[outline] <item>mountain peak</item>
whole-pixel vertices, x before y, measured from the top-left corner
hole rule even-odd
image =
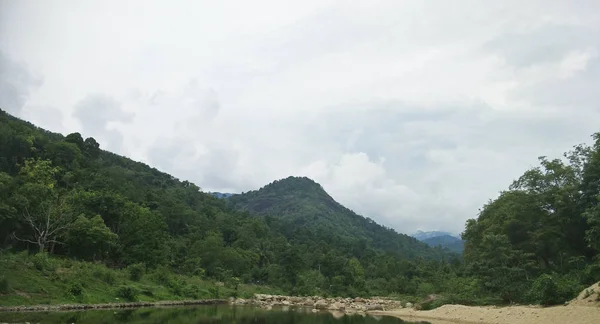
[[[419,256],[430,258],[439,258],[447,253],[440,250],[432,249],[424,243],[378,224],[373,220],[357,214],[335,201],[323,188],[320,184],[306,177],[297,177],[292,176],[277,180],[257,190],[229,197],[228,202],[234,207],[258,216],[268,217],[271,224],[278,224],[277,227],[290,238],[308,237],[315,242],[322,241],[324,237],[335,237],[340,242],[358,242],[362,242],[362,248],[355,246],[354,248],[363,252],[367,246],[403,257],[412,258]]]

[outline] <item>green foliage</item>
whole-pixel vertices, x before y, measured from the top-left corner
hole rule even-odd
[[[128,301],[135,301],[137,300],[138,292],[136,288],[132,286],[126,285],[122,285],[117,288],[116,293],[117,296],[122,298]]]
[[[94,260],[98,259],[102,260],[107,258],[109,250],[115,246],[117,239],[117,235],[111,231],[105,224],[101,216],[97,215],[89,219],[83,215],[79,215],[69,228],[66,237],[66,241],[69,247],[69,255],[78,257],[87,260]]]
[[[75,282],[71,284],[68,289],[68,293],[72,295],[73,296],[80,296],[82,295],[84,290],[83,285],[79,282]]]
[[[200,289],[198,285],[194,284],[190,284],[192,285],[185,285],[183,288],[182,293],[184,297],[195,299],[199,298],[200,293]]]
[[[93,275],[101,280],[107,284],[111,286],[114,285],[117,281],[117,277],[114,271],[109,270],[103,267],[98,267],[94,270]]]
[[[527,171],[504,192],[484,206],[477,218],[468,221],[463,236],[465,243],[464,258],[441,248],[433,248],[357,214],[339,204],[311,179],[293,177],[276,181],[258,190],[224,199],[216,199],[188,181],[182,181],[141,163],[102,150],[94,139],[75,133],[66,136],[50,133],[0,111],[0,249],[9,249],[13,252],[39,250],[38,255],[12,254],[0,265],[6,272],[13,291],[22,282],[31,283],[30,291],[46,291],[54,297],[67,295],[76,273],[86,285],[82,298],[114,299],[112,286],[118,283],[141,290],[140,298],[181,298],[197,292],[198,297],[244,295],[263,285],[275,287],[282,293],[346,296],[373,295],[442,295],[429,306],[447,302],[482,304],[492,301],[526,302],[532,299],[545,303],[564,300],[582,286],[600,279],[600,199],[600,134],[595,134],[593,147],[577,146],[562,159],[540,158],[540,166]],[[223,288],[205,284],[203,278],[226,282]],[[34,284],[18,272],[23,268],[30,269],[29,275],[37,280]],[[147,275],[136,272],[141,263],[146,266]],[[98,263],[82,263],[72,260],[86,260]],[[104,267],[126,268],[125,272]]]
[[[10,289],[10,285],[8,280],[4,275],[0,275],[0,293],[5,294],[9,293]]]
[[[126,268],[129,274],[129,278],[134,281],[139,281],[142,277],[145,271],[145,265],[141,263],[138,263],[130,265]]]
[[[530,297],[533,302],[543,305],[552,305],[560,303],[561,299],[559,295],[559,289],[553,277],[547,274],[543,274],[536,279],[533,283],[531,288],[529,292]]]
[[[41,252],[43,253],[38,253],[33,256],[33,260],[32,260],[35,267],[38,271],[45,272],[50,272],[55,271],[55,265],[50,259],[48,254]]]
[[[209,293],[211,298],[217,299],[220,298],[221,294],[220,293],[220,287],[218,286],[215,286],[208,288],[208,290]]]

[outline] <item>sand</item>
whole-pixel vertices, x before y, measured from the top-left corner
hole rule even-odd
[[[568,324],[583,324],[600,323],[600,281],[582,291],[579,295],[564,306],[544,307],[537,306],[477,307],[458,305],[446,305],[432,310],[422,311],[407,308],[394,311],[377,312],[375,314],[393,316],[408,320],[424,320],[436,324],[448,324],[452,323],[469,324],[473,323],[496,324]]]
[[[573,305],[549,307],[545,308],[530,306],[488,307],[474,307],[458,305],[445,305],[436,309],[427,311],[417,311],[413,309],[402,309],[394,311],[377,312],[377,314],[393,316],[408,320],[425,320],[435,324],[462,323],[460,324],[474,323],[497,324],[544,324],[548,323],[573,324],[583,324],[600,323],[600,307],[581,306]]]
[[[599,282],[583,290],[578,296],[578,297],[570,301],[568,305],[579,306],[600,306],[600,282]]]

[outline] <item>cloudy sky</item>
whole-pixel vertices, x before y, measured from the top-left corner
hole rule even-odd
[[[210,191],[238,192],[252,190],[289,175],[305,175],[317,181],[338,201],[357,212],[408,234],[418,229],[462,231],[466,219],[476,217],[479,208],[544,155],[557,157],[577,143],[590,142],[590,135],[600,129],[600,0],[458,1],[434,0],[392,1],[261,1],[62,1],[0,0],[0,108],[51,130],[66,133],[77,131],[97,139],[104,148],[149,164]]]

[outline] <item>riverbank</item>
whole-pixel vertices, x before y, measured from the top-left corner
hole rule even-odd
[[[199,305],[219,305],[228,304],[230,300],[222,299],[206,299],[202,300],[190,300],[170,301],[148,302],[111,303],[91,304],[73,304],[51,305],[18,306],[0,307],[0,312],[25,312],[48,311],[88,310],[97,309],[137,308],[146,307],[161,307],[176,306]]]
[[[272,287],[247,284],[230,284],[199,276],[188,276],[177,274],[165,267],[146,269],[142,267],[133,267],[121,269],[113,269],[99,263],[86,262],[46,256],[41,254],[31,255],[25,253],[13,254],[8,253],[4,254],[0,253],[0,306],[6,307],[47,305],[84,304],[88,305],[131,302],[153,303],[163,301],[180,301],[191,300],[224,299],[234,296],[250,298],[256,293],[281,293]]]
[[[269,309],[275,307],[298,307],[311,309],[314,311],[324,310],[341,311],[349,313],[354,312],[381,311],[399,309],[403,307],[412,307],[412,303],[403,303],[397,300],[382,298],[343,298],[339,297],[335,298],[326,298],[319,296],[313,296],[299,297],[278,295],[257,294],[251,299],[246,299],[240,298],[230,300],[233,305],[250,305]]]
[[[600,307],[579,306],[574,305],[547,307],[530,306],[484,307],[478,307],[458,305],[445,305],[435,309],[424,311],[420,311],[410,308],[401,309],[390,311],[377,311],[369,312],[369,314],[392,316],[408,320],[427,320],[466,324],[476,323],[493,324],[552,324],[550,323],[562,324],[566,323],[573,324],[579,324],[600,323]]]

